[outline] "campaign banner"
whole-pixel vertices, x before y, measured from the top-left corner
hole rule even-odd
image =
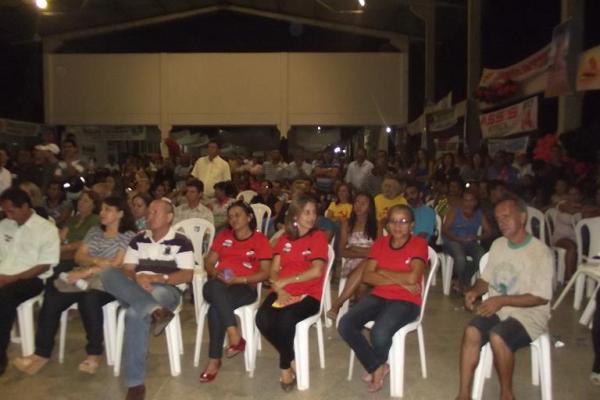
[[[428,114],[435,113],[439,111],[448,110],[452,108],[453,91],[450,91],[447,95],[440,99],[437,103],[425,106],[424,112],[416,119],[412,123],[407,124],[406,130],[409,135],[415,135],[424,133],[426,129],[426,125],[428,124]]]
[[[67,133],[72,133],[85,140],[119,141],[146,141],[147,137],[146,126],[70,126],[66,128]]]
[[[425,132],[426,122],[425,114],[421,114],[417,119],[407,125],[407,133],[410,135],[416,135],[421,134]]]
[[[39,135],[44,129],[48,129],[50,128],[39,124],[22,121],[13,120],[9,119],[0,119],[0,133],[21,137],[35,137]]]
[[[522,137],[511,139],[492,139],[488,140],[487,145],[488,149],[488,153],[492,158],[498,151],[503,151],[514,154],[521,153],[525,153],[527,149],[529,142],[529,136]]]
[[[571,31],[571,19],[555,27],[553,31],[553,38],[551,43],[549,56],[548,60],[547,79],[545,94],[546,97],[555,97],[566,94],[571,92],[570,76],[569,71],[573,65],[572,58],[569,54]]]
[[[426,119],[427,121],[428,131],[433,133],[445,131],[457,124],[458,120],[454,108],[450,108],[450,109],[438,111],[427,115]]]
[[[600,90],[600,46],[596,46],[583,52],[580,57],[577,73],[576,84],[576,91]]]
[[[521,102],[490,112],[481,114],[479,118],[483,138],[503,137],[518,133],[532,131],[538,129],[538,102],[537,97],[532,97]]]
[[[436,158],[438,158],[442,155],[446,153],[451,153],[455,155],[458,153],[460,141],[460,136],[453,136],[448,138],[438,138],[434,139],[434,143],[436,151]]]

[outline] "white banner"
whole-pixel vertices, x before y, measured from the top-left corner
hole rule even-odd
[[[458,152],[460,140],[459,141],[459,136],[453,136],[449,138],[440,138],[434,139],[434,141],[436,152],[436,158],[439,158],[442,154],[449,153],[456,155]]]
[[[100,139],[104,141],[143,141],[147,140],[146,130],[146,126],[68,126],[66,132],[76,134],[79,139],[99,140]]]
[[[6,119],[0,119],[0,133],[7,134],[15,136],[24,137],[34,137],[41,133],[43,129],[45,129],[44,125],[33,123],[21,121]]]
[[[521,138],[509,139],[490,139],[487,144],[488,146],[488,154],[493,157],[498,151],[503,151],[514,154],[519,153],[525,153],[529,142],[529,136],[519,137]]]
[[[481,114],[479,118],[483,138],[503,137],[518,133],[532,131],[538,129],[538,101],[536,96],[515,104],[487,113]]]
[[[427,115],[428,131],[431,132],[442,132],[452,127],[456,124],[458,120],[454,108],[438,111]]]

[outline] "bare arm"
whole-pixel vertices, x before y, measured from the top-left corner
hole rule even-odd
[[[273,282],[273,286],[276,290],[280,289],[284,289],[288,284],[295,283],[299,283],[304,282],[318,278],[322,276],[325,263],[324,261],[319,259],[311,261],[310,267],[306,270],[298,274],[287,277],[282,279],[278,279]]]
[[[462,242],[465,240],[460,237],[453,234],[450,230],[454,222],[456,214],[454,209],[450,208],[443,221],[442,228],[442,234],[448,239],[453,241]]]
[[[379,269],[376,272],[390,279],[395,283],[402,286],[410,286],[417,285],[420,281],[423,275],[425,268],[425,263],[423,259],[417,258],[413,258],[410,262],[410,272],[396,272],[387,270]]]
[[[466,293],[465,291],[464,300],[465,308],[472,311],[474,303],[477,299],[488,291],[489,287],[488,283],[481,279],[477,279],[477,280],[474,286],[470,288]]]
[[[217,275],[217,271],[215,267],[216,264],[219,260],[219,255],[216,251],[210,250],[208,254],[204,259],[204,267],[209,277],[216,277]]]
[[[526,307],[532,307],[547,304],[548,300],[529,294],[525,294],[521,295],[494,296],[489,298],[483,302],[477,310],[477,314],[484,316],[490,316],[494,314],[503,307],[508,306],[525,308]]]

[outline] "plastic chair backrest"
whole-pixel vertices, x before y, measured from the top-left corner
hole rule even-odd
[[[250,203],[251,201],[258,193],[252,190],[246,190],[241,192],[237,195],[236,200],[242,200],[247,203]]]
[[[197,265],[203,266],[203,258],[205,250],[211,247],[215,234],[215,226],[210,222],[201,218],[191,218],[179,222],[172,228],[176,231],[181,231],[189,238],[193,245],[194,249],[194,259]]]
[[[257,225],[257,230],[261,232],[266,235],[268,231],[271,215],[271,209],[267,205],[260,203],[255,204],[250,204],[253,210]]]
[[[576,225],[575,230],[577,246],[577,263],[580,264],[588,257],[592,257],[600,254],[600,217],[596,217],[590,218],[581,219]]]
[[[439,265],[439,261],[438,256],[435,250],[428,245],[428,256],[430,267],[429,275],[427,277],[426,282],[424,277],[423,281],[425,282],[420,313],[418,320],[418,323],[421,323],[423,319],[426,305],[432,281],[437,271]]]
[[[326,268],[326,271],[323,283],[323,287],[320,304],[320,307],[318,315],[321,315],[323,312],[325,296],[326,290],[330,290],[330,276],[334,262],[335,258],[335,252],[332,246],[328,244],[328,260]]]
[[[527,214],[526,231],[531,234],[535,237],[539,239],[542,243],[546,243],[546,229],[545,218],[544,213],[537,209],[532,207],[527,206]]]
[[[436,213],[436,237],[435,244],[439,246],[443,245],[442,232],[442,219],[440,215]]]
[[[549,208],[545,213],[545,219],[548,230],[550,237],[550,241],[552,241],[552,237],[554,233],[556,214],[557,216],[558,210],[555,208]]]
[[[483,273],[483,272],[487,266],[489,258],[489,252],[487,252],[480,258],[479,265],[479,269],[480,277]],[[487,299],[488,296],[487,293],[482,296],[483,300]]]

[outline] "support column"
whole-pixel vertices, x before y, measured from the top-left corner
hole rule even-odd
[[[584,20],[583,16],[585,5],[585,0],[561,0],[561,23],[572,18],[572,29],[570,33],[569,54],[569,72],[575,71],[577,67],[572,64],[577,59],[576,55],[580,54],[583,49],[583,38]],[[579,128],[582,122],[582,111],[583,95],[575,91],[575,84],[574,79],[569,79],[572,86],[572,94],[559,96],[558,118],[557,131],[558,135]]]
[[[465,131],[464,137],[465,143],[471,152],[479,149],[481,145],[481,131],[479,121],[479,108],[477,100],[474,98],[474,94],[479,84],[482,67],[481,66],[481,0],[468,0],[468,21],[467,54],[467,95]]]
[[[410,4],[410,10],[418,17],[424,21],[425,25],[425,99],[424,103],[435,102],[435,83],[436,41],[436,29],[435,31],[436,15],[435,4],[434,0],[421,1]]]
[[[62,45],[62,41],[54,39],[44,39],[42,43],[43,65],[43,75],[44,97],[44,121],[48,124],[53,124],[54,114],[54,108],[52,90],[54,86],[53,82],[54,78],[54,71],[52,70],[51,55],[54,52]]]

